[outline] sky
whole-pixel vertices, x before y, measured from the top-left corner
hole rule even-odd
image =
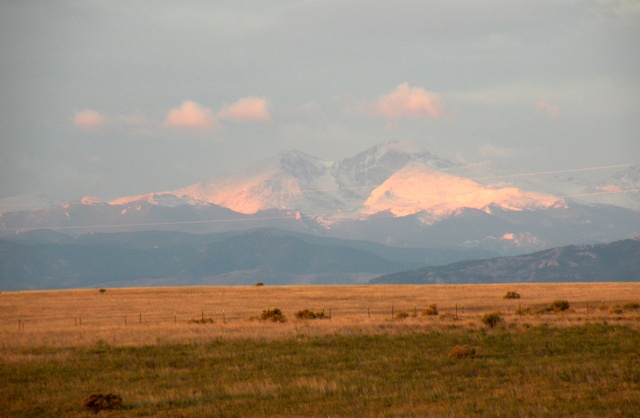
[[[451,161],[468,162],[490,160],[509,164],[517,171],[555,170],[640,163],[640,2],[633,0],[453,0],[449,1],[413,0],[381,1],[332,0],[188,1],[0,0],[0,198],[34,192],[69,201],[91,195],[107,200],[121,196],[171,190],[246,168],[256,161],[293,148],[329,161],[345,158],[385,141],[409,141]]]

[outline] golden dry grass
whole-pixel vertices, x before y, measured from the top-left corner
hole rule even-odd
[[[56,347],[87,346],[102,341],[115,346],[131,345],[136,346],[161,343],[200,343],[222,338],[240,338],[277,339],[300,335],[402,333],[428,328],[445,328],[454,324],[481,328],[481,314],[500,310],[509,326],[534,325],[544,322],[560,326],[598,320],[622,321],[635,327],[640,323],[640,311],[626,311],[621,314],[610,313],[609,307],[640,299],[640,283],[573,283],[565,284],[420,285],[330,286],[133,288],[109,289],[102,294],[98,289],[54,291],[6,292],[0,293],[0,339],[2,346],[19,348],[45,346]],[[560,314],[517,315],[517,308],[546,306],[556,299],[569,300],[571,311]],[[249,319],[260,314],[264,308],[281,308],[289,321],[276,326]],[[331,314],[331,320],[297,320],[293,315],[304,308]],[[421,316],[420,312],[432,303],[438,304],[439,316],[429,317]],[[202,318],[213,318],[214,324],[190,324],[189,320]],[[506,291],[517,291],[522,299],[502,299]],[[406,312],[411,315],[403,320],[394,320],[391,313]]]

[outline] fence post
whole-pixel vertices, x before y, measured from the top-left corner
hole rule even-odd
[[[458,306],[456,302],[455,309],[455,319],[458,319]]]
[[[124,324],[126,328],[127,322],[127,317],[128,316],[124,315]]]
[[[227,324],[226,323],[225,311],[223,309],[222,312],[223,324]]]
[[[370,307],[368,307],[368,317],[370,320],[371,316],[370,311]]]
[[[392,305],[391,314],[392,319],[394,316],[394,305]]]
[[[588,320],[589,314],[589,304],[587,301],[586,308],[586,314]]]
[[[174,323],[178,322],[177,321],[177,317],[175,311],[174,313]]]
[[[139,324],[141,324],[141,312],[139,315]]]

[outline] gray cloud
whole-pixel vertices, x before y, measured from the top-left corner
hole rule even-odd
[[[47,193],[69,199],[92,193],[104,198],[175,188],[249,165],[253,160],[293,147],[329,159],[342,158],[386,139],[410,139],[449,159],[461,155],[470,158],[488,154],[534,170],[639,161],[637,110],[640,104],[640,58],[636,52],[640,31],[640,13],[634,1],[460,1],[456,2],[406,1],[372,3],[363,1],[183,2],[164,1],[144,3],[59,0],[50,2],[0,2],[0,147],[0,197],[30,192]],[[397,119],[390,130],[384,118],[364,117],[343,111],[360,103],[373,103],[403,83],[428,92],[436,92],[447,110],[447,118]],[[189,101],[211,111],[211,118],[243,99],[254,97],[268,102],[269,123],[243,123],[242,113],[218,122],[218,129],[201,130],[165,129],[167,113]],[[103,117],[101,129],[90,129],[89,112],[79,127],[76,118],[88,109]]]

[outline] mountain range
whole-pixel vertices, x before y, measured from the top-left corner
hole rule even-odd
[[[496,255],[485,251],[448,249],[403,249],[367,242],[326,238],[274,229],[257,229],[248,231],[210,234],[194,234],[178,232],[152,231],[70,235],[48,230],[29,231],[10,238],[0,239],[0,290],[9,290],[166,285],[247,285],[260,281],[272,284],[312,283],[316,284],[339,283],[363,283],[380,274],[461,260]]]
[[[27,198],[18,197],[0,202],[15,208],[38,208],[33,210],[3,211],[0,215],[0,238],[16,238],[27,231],[49,229],[76,236],[98,232],[167,231],[206,234],[237,233],[260,229],[279,230],[321,238],[371,242],[392,247],[455,251],[465,254],[514,255],[574,244],[594,244],[631,238],[640,234],[640,193],[628,191],[640,189],[640,166],[621,167],[609,178],[589,182],[569,177],[564,173],[513,173],[517,170],[489,162],[464,164],[452,162],[407,143],[386,142],[337,162],[324,161],[299,151],[282,152],[235,173],[177,189],[123,197],[107,202],[91,197],[63,203],[50,198],[35,196],[31,207]]]
[[[371,280],[370,283],[381,284],[489,283],[564,282],[640,282],[640,238],[618,241],[608,244],[567,246],[542,251],[526,255],[459,262],[443,266],[421,268],[416,270],[384,275]]]

